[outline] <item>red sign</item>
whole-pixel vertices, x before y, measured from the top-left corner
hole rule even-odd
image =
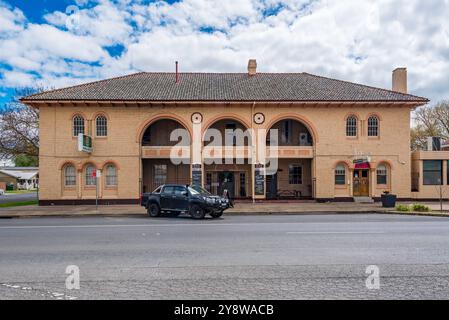
[[[92,173],[92,177],[96,177],[96,171],[95,169]]]

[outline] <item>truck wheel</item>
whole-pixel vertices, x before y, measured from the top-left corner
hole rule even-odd
[[[222,216],[223,215],[223,211],[218,211],[220,212],[212,212],[211,211],[210,216],[215,219],[216,218],[218,218]]]
[[[203,209],[198,205],[195,205],[195,204],[190,207],[190,215],[195,219],[203,219],[205,217],[205,213]]]
[[[150,216],[151,217],[158,217],[160,214],[160,210],[159,206],[155,203],[151,203],[148,208],[148,213]]]

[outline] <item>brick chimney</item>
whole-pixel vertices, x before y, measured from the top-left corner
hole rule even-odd
[[[405,68],[398,68],[393,71],[392,84],[392,90],[398,92],[402,93],[407,94],[408,90],[407,89],[407,69]]]
[[[257,64],[256,59],[250,59],[248,62],[248,74],[249,76],[253,76],[256,75]]]

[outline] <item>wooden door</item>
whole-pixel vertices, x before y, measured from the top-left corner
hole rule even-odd
[[[354,170],[353,181],[353,195],[354,197],[358,197],[369,196],[369,170]]]

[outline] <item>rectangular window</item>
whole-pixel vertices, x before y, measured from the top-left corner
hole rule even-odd
[[[377,169],[376,173],[377,177],[377,184],[380,185],[387,185],[387,170],[385,166],[381,166]]]
[[[85,178],[86,182],[86,186],[95,186],[96,184],[96,176],[94,176],[94,172],[96,171],[96,168],[91,165],[89,165],[86,169],[86,174]]]
[[[449,186],[449,161],[447,161],[447,169],[448,167],[447,174],[447,183]]]
[[[112,165],[108,165],[106,168],[106,186],[117,186],[117,171],[116,167]]]
[[[74,166],[67,166],[65,169],[65,186],[75,186],[76,184],[76,171]]]
[[[378,172],[377,177],[377,184],[380,185],[387,185],[387,175],[385,174],[379,174]]]
[[[337,169],[335,171],[335,184],[338,185],[346,185],[346,179],[345,168],[343,167],[339,168],[338,166]]]
[[[298,185],[302,184],[302,166],[298,165],[290,165],[289,168],[289,184],[292,185]]]
[[[158,186],[166,183],[167,177],[167,165],[163,164],[157,164],[159,165],[154,165],[154,182],[156,186]]]
[[[206,172],[206,182],[205,189],[210,192],[213,192],[211,191],[212,189],[212,175],[209,171],[207,174]]]
[[[245,172],[241,172],[240,175],[240,196],[242,197],[246,197],[246,174]]]
[[[443,183],[442,168],[442,161],[438,160],[424,160],[423,163],[423,184],[426,185],[439,185]]]

